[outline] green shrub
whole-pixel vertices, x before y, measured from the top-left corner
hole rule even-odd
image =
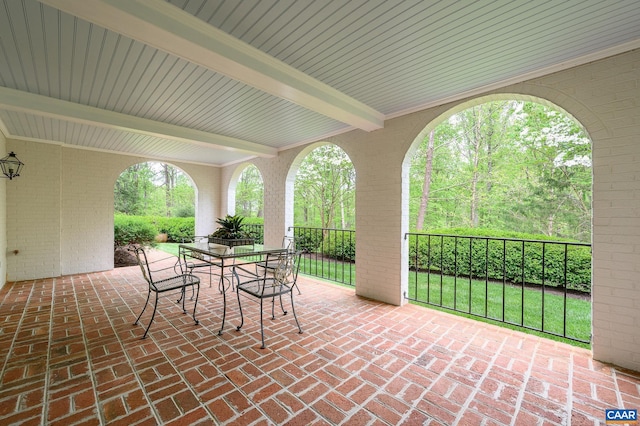
[[[319,248],[323,240],[323,233],[321,228],[294,228],[293,233],[294,233],[296,249],[302,251],[306,253],[315,253]]]
[[[144,216],[143,219],[154,225],[158,231],[158,233],[163,233],[167,234],[167,242],[181,242],[192,237],[195,233],[195,217],[173,217],[151,216]]]
[[[347,232],[330,232],[324,240],[322,245],[324,254],[329,257],[344,261],[355,261],[355,233]]]
[[[161,234],[167,234],[167,242],[180,242],[193,236],[195,231],[195,218],[191,217],[182,218],[176,217],[169,218],[158,216],[132,216],[117,214],[114,217],[114,238],[116,245],[124,245],[132,243],[147,244],[154,241],[156,235]]]
[[[182,207],[178,208],[175,214],[176,217],[185,218],[194,218],[195,216],[195,206],[191,205],[187,205]]]
[[[243,223],[245,230],[254,241],[255,243],[260,244],[264,244],[264,219],[261,217],[245,217]]]
[[[572,245],[570,241],[561,241],[544,236],[501,231],[459,229],[437,230],[428,232],[436,235],[420,237],[417,247],[415,237],[410,238],[410,268],[439,272],[444,274],[502,281],[504,279],[511,283],[542,284],[558,287],[564,286],[566,276],[567,289],[589,292],[591,285],[591,252],[589,246]],[[565,260],[565,246],[566,248],[566,271],[564,270]],[[489,238],[503,238],[507,240],[494,240]],[[471,236],[484,238],[464,238]]]
[[[124,246],[130,244],[134,244],[149,245],[153,244],[156,235],[159,233],[156,227],[148,221],[141,217],[116,214],[114,218],[114,244],[117,246]]]

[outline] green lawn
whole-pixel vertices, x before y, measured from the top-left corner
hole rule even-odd
[[[178,251],[179,243],[158,243],[155,248],[157,249],[173,255],[178,256]]]
[[[409,298],[419,303],[433,305],[467,314],[473,318],[481,317],[517,326],[511,328],[520,329],[524,327],[540,331],[548,338],[548,333],[584,341],[590,341],[591,329],[591,303],[588,297],[579,298],[568,296],[565,301],[563,295],[545,291],[544,296],[540,288],[523,288],[518,286],[489,282],[444,276],[436,274],[418,273],[416,283],[416,272],[410,272]],[[577,342],[578,346],[589,346]],[[567,341],[561,338],[556,340]]]

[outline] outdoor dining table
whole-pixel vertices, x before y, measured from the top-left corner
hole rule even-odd
[[[234,289],[233,280],[239,283],[240,277],[248,275],[255,279],[255,274],[248,270],[249,267],[263,261],[267,255],[272,255],[285,254],[288,248],[279,246],[268,246],[260,244],[230,247],[223,245],[205,242],[196,242],[192,243],[184,243],[179,245],[179,256],[183,259],[193,259],[220,269],[220,275],[219,290],[223,297],[223,314],[221,327],[218,333],[220,336],[224,330],[227,308],[226,289],[230,288]],[[225,286],[225,278],[229,282]]]

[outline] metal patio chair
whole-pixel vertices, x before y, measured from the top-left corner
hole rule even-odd
[[[260,309],[260,322],[262,349],[266,348],[264,338],[264,331],[263,310],[264,300],[271,299],[272,320],[275,320],[275,299],[278,298],[283,315],[288,314],[284,308],[282,298],[283,295],[289,294],[291,301],[291,309],[300,334],[303,332],[296,315],[293,296],[293,289],[296,285],[297,279],[301,252],[288,252],[284,254],[267,255],[265,261],[266,265],[274,265],[273,268],[262,267],[262,274],[257,278],[238,283],[236,289],[241,317],[241,323],[236,330],[240,330],[244,323],[244,314],[242,310],[241,295],[259,300]]]
[[[144,278],[148,285],[148,292],[146,301],[144,306],[133,325],[137,325],[149,303],[151,293],[155,293],[154,309],[142,339],[145,339],[151,326],[156,314],[159,295],[161,293],[179,290],[180,296],[176,303],[182,302],[182,310],[185,315],[187,312],[185,307],[186,291],[187,287],[195,288],[195,297],[192,317],[196,325],[200,323],[195,317],[197,304],[199,293],[200,279],[193,274],[182,272],[187,270],[187,266],[180,264],[179,272],[176,271],[176,265],[160,269],[152,270],[145,251],[142,246],[132,248],[142,272]],[[171,270],[174,272],[169,272],[169,276],[162,272]],[[194,292],[190,300],[194,299]]]
[[[284,235],[282,242],[282,247],[287,249],[287,253],[296,253],[295,237]],[[266,268],[272,271],[278,266],[280,256],[272,256],[271,260],[266,260],[262,262],[258,262],[256,265],[259,267]],[[297,288],[298,294],[302,294],[299,288],[296,283],[295,286]]]

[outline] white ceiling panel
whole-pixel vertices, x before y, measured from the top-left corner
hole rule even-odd
[[[384,125],[384,119],[499,86],[640,47],[640,2],[635,0],[498,0],[494,1],[354,0],[136,0],[0,0],[0,126],[8,137],[49,141],[70,146],[221,166],[255,157],[276,155],[277,150],[358,128],[369,131]]]

